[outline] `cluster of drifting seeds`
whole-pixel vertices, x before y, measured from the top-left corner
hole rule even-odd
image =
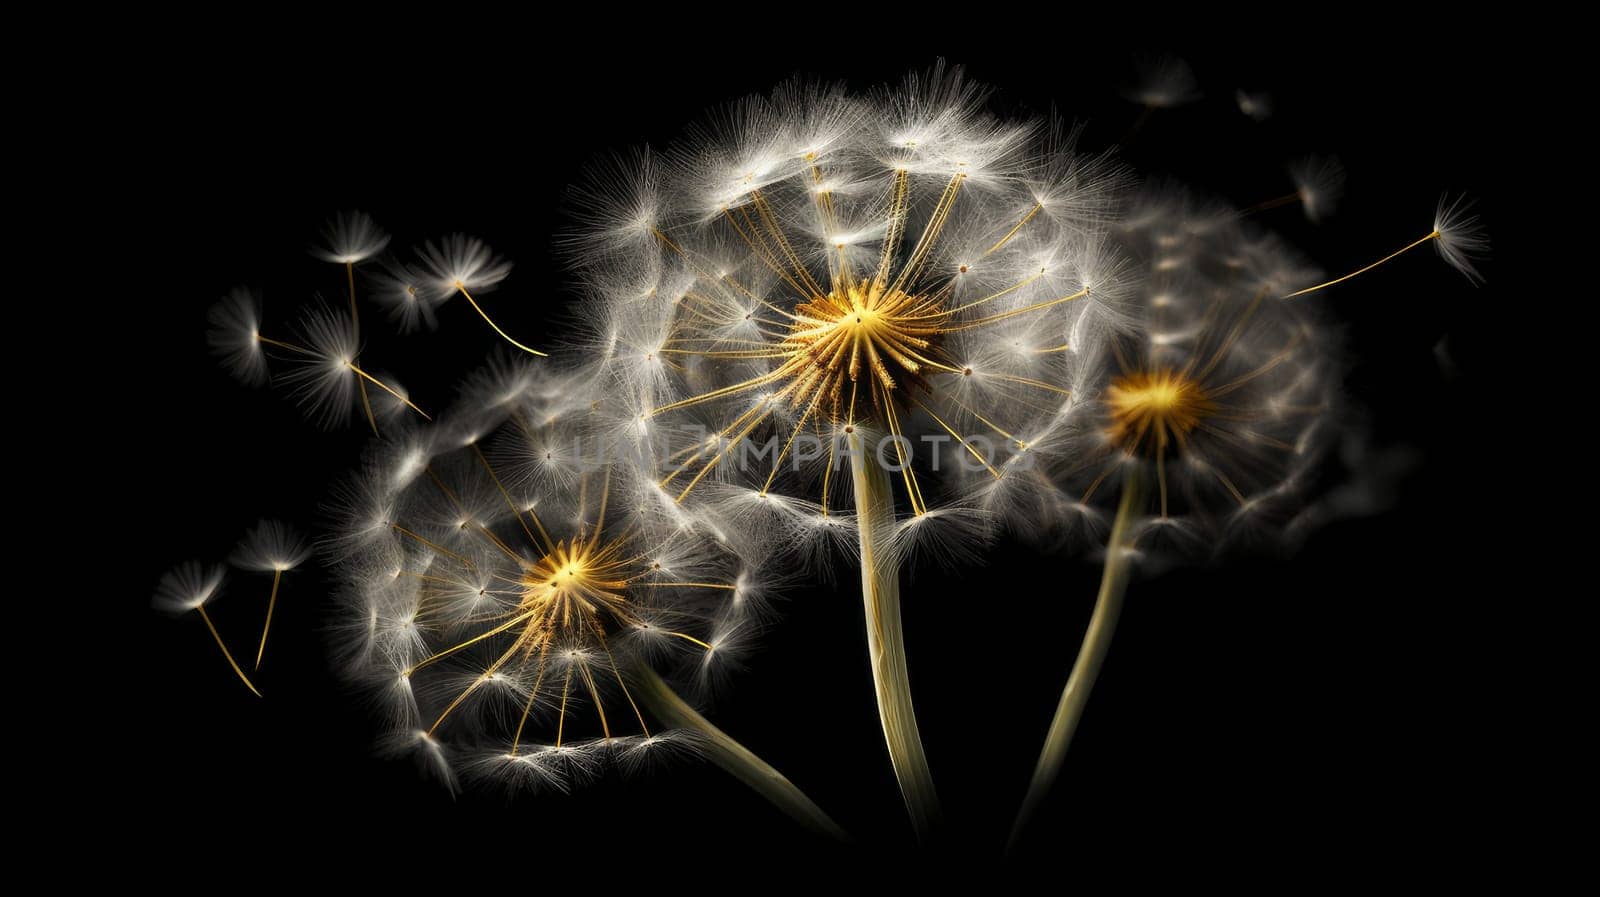
[[[283,575],[307,561],[312,554],[308,543],[294,529],[278,521],[262,521],[243,538],[229,559],[232,566],[245,571],[273,574],[252,671],[258,671],[263,663]],[[154,603],[158,609],[176,616],[195,612],[203,621],[230,667],[249,690],[259,696],[261,692],[233,655],[207,610],[208,606],[222,594],[228,570],[224,565],[190,561],[176,567],[163,576],[157,588]]]

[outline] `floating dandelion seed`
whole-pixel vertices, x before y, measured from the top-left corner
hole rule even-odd
[[[273,579],[254,668],[259,670],[263,659],[283,573],[294,569],[307,560],[311,554],[310,547],[298,533],[282,522],[263,520],[247,534],[236,549],[230,561],[235,565],[247,570],[273,573]]]
[[[401,332],[410,333],[425,327],[432,331],[437,325],[435,310],[444,298],[431,288],[428,277],[409,265],[397,262],[383,264],[382,270],[371,277],[374,283],[373,299],[388,309],[390,319],[396,322]]]
[[[1295,194],[1307,218],[1313,222],[1319,222],[1332,213],[1343,194],[1345,179],[1345,171],[1342,164],[1334,157],[1311,156],[1292,165],[1289,172],[1296,187]]]
[[[207,339],[213,353],[235,377],[247,386],[262,386],[271,380],[261,334],[261,302],[255,294],[246,288],[239,287],[232,290],[212,308],[208,315]]]
[[[362,212],[347,212],[336,216],[324,228],[324,245],[313,249],[312,254],[325,261],[341,264],[345,269],[350,310],[350,327],[355,338],[359,339],[359,317],[354,270],[355,265],[374,256],[386,247],[390,238],[376,224],[370,216]],[[365,380],[358,380],[355,384],[374,434],[378,433]]]
[[[548,354],[519,343],[493,321],[473,296],[473,292],[483,293],[492,289],[509,274],[512,264],[495,256],[488,246],[478,239],[461,234],[454,234],[436,244],[430,241],[420,251],[423,265],[427,268],[434,294],[440,303],[458,292],[494,331],[509,343],[522,351],[539,356]]]
[[[269,345],[286,351],[289,370],[282,379],[292,396],[302,404],[308,416],[324,427],[331,428],[344,424],[359,405],[364,411],[376,432],[376,410],[359,389],[370,383],[394,401],[390,409],[407,408],[426,419],[427,415],[407,398],[402,390],[369,372],[356,363],[361,346],[352,320],[330,309],[314,307],[304,313],[298,329],[298,345],[260,338]]]
[[[1332,213],[1343,193],[1346,174],[1341,163],[1334,157],[1311,156],[1290,165],[1288,171],[1295,191],[1251,206],[1237,213],[1242,218],[1293,204],[1299,204],[1306,218],[1313,223],[1318,223]]]
[[[353,266],[374,257],[388,245],[390,238],[366,212],[352,211],[339,214],[327,223],[323,231],[324,243],[312,250],[313,255],[322,260],[347,266]]]
[[[401,388],[375,376],[356,363],[361,345],[352,320],[324,307],[313,307],[304,314],[295,343],[262,334],[259,302],[247,290],[235,289],[210,312],[208,338],[213,350],[236,376],[247,384],[257,384],[268,379],[268,350],[278,353],[291,369],[282,379],[313,421],[330,428],[346,422],[359,401],[376,433],[376,414],[359,385],[370,384],[392,401],[384,410],[397,411],[407,408],[426,419],[427,415],[406,397]]]
[[[1485,229],[1478,215],[1472,213],[1473,201],[1465,196],[1456,197],[1442,196],[1437,207],[1431,236],[1435,241],[1435,247],[1446,263],[1460,272],[1475,284],[1482,284],[1483,278],[1473,263],[1488,254],[1490,243]]]
[[[1149,121],[1155,112],[1188,104],[1200,99],[1201,93],[1193,71],[1183,60],[1170,56],[1150,56],[1135,61],[1136,75],[1134,82],[1124,90],[1125,98],[1142,106],[1141,113],[1118,142],[1127,146]]]
[[[1350,280],[1432,241],[1442,258],[1475,285],[1483,281],[1474,263],[1488,253],[1489,242],[1479,217],[1471,212],[1473,202],[1464,196],[1452,199],[1447,195],[1440,199],[1431,231],[1423,237],[1368,265],[1334,279],[1298,290],[1283,297],[1287,299],[1315,292]]]
[[[1240,89],[1235,91],[1235,102],[1241,113],[1255,121],[1259,122],[1271,117],[1273,108],[1272,97],[1264,92],[1253,92]]]
[[[1128,98],[1150,109],[1163,109],[1188,104],[1200,99],[1201,93],[1195,74],[1188,64],[1181,59],[1170,56],[1157,56],[1137,60],[1137,81],[1125,92]]]
[[[573,242],[598,297],[590,326],[618,389],[639,403],[617,426],[646,439],[704,424],[709,432],[656,458],[661,496],[714,517],[746,519],[760,508],[775,525],[759,531],[826,539],[840,507],[853,504],[871,651],[886,739],[909,808],[921,835],[931,831],[938,811],[909,696],[899,618],[899,567],[906,543],[964,518],[940,513],[931,445],[946,466],[974,465],[998,480],[1068,403],[1078,357],[1070,340],[1116,324],[1122,291],[1115,257],[1101,236],[1122,177],[1105,159],[1075,154],[1070,135],[1034,122],[1002,121],[984,112],[985,91],[954,70],[939,70],[868,98],[795,84],[741,105],[730,129],[704,131],[667,164],[651,161],[633,173],[613,171],[582,200],[592,225]],[[915,525],[896,520],[897,492]],[[745,454],[752,444],[763,446],[755,464]]]
[[[247,688],[259,698],[260,692],[235,660],[206,610],[206,605],[219,595],[225,573],[221,566],[206,566],[198,562],[187,562],[176,567],[164,575],[159,582],[153,602],[157,609],[170,614],[178,615],[192,611],[198,613],[230,666]]]

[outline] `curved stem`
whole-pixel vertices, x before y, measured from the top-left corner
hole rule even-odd
[[[352,326],[352,334],[359,345],[360,328],[353,269],[354,262],[345,262],[347,277]],[[358,387],[364,411],[375,436],[379,434],[365,381],[358,380]]]
[[[1255,214],[1276,209],[1302,200],[1302,195],[1297,191],[1265,201],[1239,211],[1236,217],[1243,218]]]
[[[702,749],[712,762],[765,798],[796,821],[817,833],[839,840],[848,840],[846,833],[795,785],[769,764],[707,720],[691,707],[657,674],[646,666],[640,665],[634,670],[638,698],[658,720],[672,727],[693,731],[700,736]]]
[[[1128,537],[1132,522],[1141,509],[1144,483],[1142,473],[1134,466],[1126,475],[1122,496],[1110,536],[1096,605],[1037,762],[1029,788],[1010,835],[1007,851],[1017,845],[1030,820],[1055,782],[1098,676],[1104,664],[1122,608],[1130,571],[1131,544]]]
[[[282,573],[282,569],[275,569],[270,596],[261,638],[255,663],[255,669],[259,670],[264,656],[264,652],[270,630]]]
[[[938,824],[940,807],[918,729],[910,691],[900,609],[899,569],[886,552],[894,521],[892,493],[887,472],[869,454],[860,430],[848,436],[857,520],[863,595],[868,645],[879,712],[892,764],[919,841],[926,843]]]
[[[347,276],[349,300],[352,317],[352,332],[357,341],[359,341],[359,312],[357,307],[355,285],[353,273],[353,262],[345,262]]]
[[[1374,262],[1337,278],[1290,293],[1279,298],[1289,299],[1321,290],[1349,280],[1380,266],[1430,241],[1440,237],[1440,232],[1437,230]]]
[[[493,321],[465,288],[458,285],[457,289],[467,300],[472,307],[493,330],[512,345],[525,352],[538,356],[547,356],[548,353],[529,347],[515,340]]]
[[[353,372],[362,380],[369,381],[412,409],[426,420],[432,421],[431,417],[424,412],[404,395],[354,364],[347,361],[346,366]]]
[[[258,697],[262,697],[261,693],[251,681],[235,660],[205,609],[203,605],[195,608],[209,630],[230,666],[247,688]]]

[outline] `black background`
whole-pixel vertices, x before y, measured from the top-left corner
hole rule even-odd
[[[1496,286],[1474,289],[1427,250],[1317,298],[1345,326],[1355,369],[1348,383],[1382,443],[1414,449],[1418,464],[1394,486],[1390,511],[1326,526],[1293,558],[1173,571],[1135,583],[1115,645],[1053,799],[1025,853],[1068,867],[1131,851],[1135,869],[1252,873],[1288,864],[1312,876],[1367,870],[1383,859],[1429,863],[1436,845],[1470,829],[1480,792],[1464,785],[1481,759],[1472,708],[1495,687],[1480,680],[1490,603],[1467,588],[1475,573],[1459,548],[1473,539],[1468,420],[1492,323],[1484,323]],[[279,394],[236,387],[206,354],[204,310],[236,283],[264,291],[270,325],[316,293],[342,297],[341,271],[304,253],[324,217],[341,208],[369,210],[403,248],[457,230],[480,235],[517,265],[488,303],[506,330],[536,344],[559,343],[563,310],[575,296],[551,247],[566,187],[596,153],[670,140],[705,109],[803,72],[866,87],[931,64],[931,58],[872,59],[700,56],[605,60],[614,87],[548,59],[453,65],[435,76],[394,63],[321,61],[313,74],[288,57],[204,57],[157,78],[139,94],[141,166],[130,172],[152,249],[169,257],[159,299],[131,309],[124,327],[138,354],[139,408],[129,410],[136,478],[122,506],[133,555],[119,599],[139,607],[167,565],[191,557],[220,560],[257,516],[282,517],[314,529],[319,501],[364,443],[360,430],[319,434]],[[251,864],[309,853],[353,871],[446,872],[459,863],[584,863],[579,857],[668,858],[692,882],[741,857],[792,863],[837,856],[714,768],[686,762],[635,780],[614,776],[569,796],[447,795],[408,765],[371,757],[372,724],[325,661],[326,583],[311,569],[287,578],[257,700],[231,676],[197,619],[134,614],[132,803],[192,820],[184,836],[199,855]],[[855,583],[843,568],[837,585],[790,591],[777,626],[709,716],[788,774],[866,845],[925,864],[995,862],[1089,611],[1098,575],[1092,562],[1008,546],[953,574],[921,570],[906,588],[907,637],[919,717],[950,825],[937,855],[915,856],[876,722]],[[1283,165],[1306,152],[1338,153],[1349,170],[1349,192],[1336,217],[1314,228],[1291,207],[1263,217],[1332,273],[1358,266],[1427,232],[1441,191],[1467,190],[1496,225],[1486,128],[1504,111],[1490,79],[1458,64],[1458,50],[1377,47],[1337,63],[1287,47],[1188,53],[1207,96],[1200,104],[1155,114],[1121,155],[1144,175],[1170,175],[1243,207],[1290,191]],[[997,90],[995,108],[1083,120],[1088,150],[1115,144],[1139,115],[1119,94],[1131,53],[1083,50],[1066,57],[954,57]],[[437,407],[495,340],[464,304],[449,304],[437,333],[395,337],[368,305],[369,354],[401,378],[424,407]],[[237,573],[215,616],[241,655],[258,621],[268,577]],[[1231,96],[1238,86],[1273,92],[1277,114],[1259,125],[1238,113]],[[1441,371],[1434,348],[1448,334],[1456,376]],[[172,833],[135,830],[128,837],[161,843]],[[353,847],[368,836],[386,840],[376,853]]]

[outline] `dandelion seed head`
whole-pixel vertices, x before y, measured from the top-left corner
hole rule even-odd
[[[238,286],[209,310],[207,340],[213,355],[219,358],[226,369],[244,384],[250,386],[265,385],[270,379],[265,350],[261,340],[261,302],[253,292]]]
[[[1436,249],[1446,262],[1476,284],[1484,279],[1474,263],[1487,254],[1489,247],[1488,236],[1479,216],[1472,211],[1474,203],[1465,196],[1453,197],[1443,196],[1438,205],[1433,225]]]
[[[288,353],[285,359],[287,369],[281,379],[293,399],[298,402],[309,419],[323,428],[332,429],[347,424],[362,406],[360,378],[354,366],[362,348],[354,322],[346,313],[318,304],[306,310],[294,332],[295,342],[302,350]]]
[[[387,310],[389,318],[397,324],[401,332],[409,333],[424,329],[432,331],[437,327],[436,309],[449,295],[441,296],[427,273],[412,265],[396,261],[386,261],[381,264],[380,269],[364,281],[370,285],[368,295]]]
[[[173,614],[181,614],[201,608],[216,597],[222,588],[225,572],[221,566],[209,566],[196,561],[181,563],[162,576],[157,586],[152,605],[158,610]]]
[[[1345,169],[1338,159],[1333,157],[1312,156],[1291,165],[1290,174],[1304,213],[1311,222],[1320,222],[1332,213],[1343,195],[1345,183]]]
[[[428,241],[418,252],[435,297],[447,297],[459,291],[485,292],[493,288],[509,274],[512,264],[496,256],[487,244],[480,239],[463,234],[453,234],[438,241]]]
[[[390,237],[380,229],[370,215],[357,211],[339,213],[326,224],[322,232],[323,240],[322,244],[312,249],[312,254],[318,258],[331,263],[353,265],[372,258],[382,251],[389,243]]]
[[[230,562],[244,569],[271,572],[282,572],[294,569],[310,557],[312,552],[310,545],[300,533],[286,523],[273,520],[263,520],[248,532],[235,550]]]
[[[1129,99],[1152,109],[1163,109],[1187,104],[1199,100],[1201,93],[1194,72],[1184,60],[1169,56],[1156,56],[1137,60],[1137,78],[1125,93]]]
[[[1235,103],[1242,114],[1256,121],[1263,121],[1272,116],[1273,106],[1272,96],[1264,92],[1253,92],[1240,89],[1235,92]]]

